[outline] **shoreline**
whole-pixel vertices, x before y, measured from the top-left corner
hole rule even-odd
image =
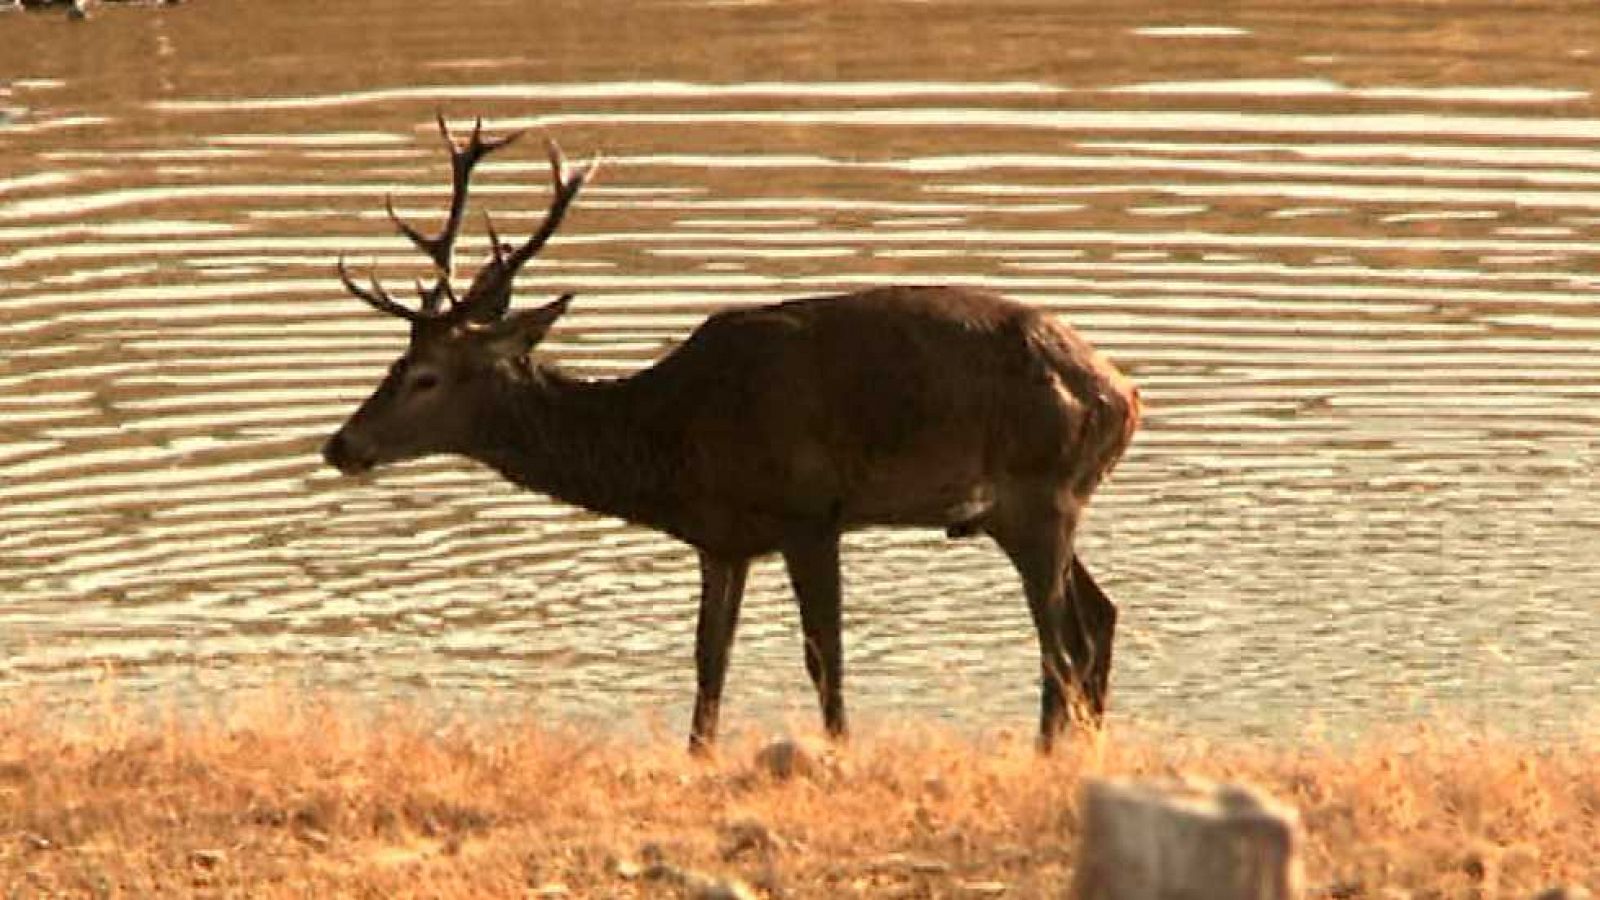
[[[27,707],[52,721],[89,725],[115,707],[117,717],[136,719],[222,720],[289,696],[295,704],[335,705],[356,720],[402,707],[433,722],[517,723],[535,720],[572,728],[597,729],[614,740],[648,744],[677,742],[687,734],[693,699],[692,660],[685,661],[676,681],[645,700],[611,699],[581,707],[569,698],[570,690],[548,695],[535,686],[507,686],[470,681],[407,684],[387,676],[355,682],[306,667],[280,666],[261,675],[242,678],[205,667],[190,668],[191,678],[175,680],[105,666],[73,679],[42,679],[29,672],[4,681],[0,706]],[[1342,748],[1424,724],[1441,725],[1454,734],[1542,745],[1580,744],[1600,734],[1600,710],[1581,695],[1574,706],[1552,696],[1509,703],[1499,698],[1410,696],[1339,711],[1311,706],[1297,714],[1282,711],[1243,720],[1192,697],[1180,704],[1161,699],[1151,708],[1138,708],[1137,687],[1114,690],[1106,722],[1113,735],[1126,730],[1149,740],[1207,741],[1277,748],[1312,742]],[[935,728],[953,738],[978,743],[1030,738],[1036,725],[1038,694],[1031,683],[1017,688],[997,710],[995,699],[973,685],[942,683],[929,687],[931,698],[899,706],[863,688],[849,700],[853,728],[864,737],[905,728]],[[722,734],[737,740],[819,732],[815,700],[797,662],[781,693],[756,693],[743,683],[733,684],[723,708]],[[971,711],[979,703],[987,706],[981,715]]]

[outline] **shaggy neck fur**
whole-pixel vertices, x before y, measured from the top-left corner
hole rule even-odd
[[[653,413],[646,373],[614,380],[586,381],[573,378],[552,367],[519,361],[496,370],[491,400],[479,423],[479,452],[469,453],[513,482],[584,508],[677,534],[680,530],[677,518],[681,507],[675,489],[681,465],[681,447]]]

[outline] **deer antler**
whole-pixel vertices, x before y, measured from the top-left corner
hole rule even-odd
[[[565,158],[555,140],[547,138],[547,154],[550,162],[553,186],[553,196],[541,226],[521,245],[509,250],[502,244],[489,216],[485,213],[486,228],[490,237],[492,257],[478,272],[464,297],[454,311],[464,320],[479,321],[492,321],[503,316],[509,307],[512,281],[520,268],[538,253],[559,227],[573,200],[598,168],[600,161],[599,156],[570,171]]]
[[[518,139],[523,131],[496,138],[484,138],[481,119],[476,120],[465,146],[457,142],[441,112],[437,117],[440,133],[450,153],[452,168],[452,194],[445,223],[437,235],[425,235],[399,217],[390,194],[385,199],[386,212],[396,228],[433,261],[437,275],[432,288],[417,283],[421,309],[413,310],[393,299],[379,282],[375,270],[369,277],[371,287],[361,287],[350,277],[342,255],[337,266],[341,280],[347,291],[380,311],[412,321],[490,321],[501,317],[509,307],[511,282],[519,268],[534,256],[555,232],[574,198],[598,165],[598,158],[568,175],[564,157],[553,140],[546,140],[556,192],[541,227],[524,245],[514,248],[501,244],[491,222],[487,223],[494,255],[476,275],[464,298],[458,298],[451,285],[455,246],[464,217],[472,171],[481,159]]]
[[[337,266],[342,283],[348,292],[364,301],[379,311],[391,314],[413,322],[417,322],[433,316],[412,310],[394,300],[383,287],[379,281],[374,267],[369,276],[370,288],[363,288],[352,280],[346,267],[343,254],[341,254]],[[423,309],[427,311],[426,301]]]
[[[472,170],[478,162],[491,153],[512,143],[523,135],[521,130],[499,138],[483,139],[482,134],[482,118],[476,119],[466,147],[459,146],[441,112],[437,117],[440,133],[449,151],[452,165],[452,195],[445,224],[437,235],[430,237],[422,234],[398,216],[393,205],[392,195],[386,195],[385,202],[388,215],[399,231],[432,259],[438,272],[446,279],[453,274],[453,251],[464,215]]]

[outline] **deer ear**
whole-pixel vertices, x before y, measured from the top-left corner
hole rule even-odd
[[[496,322],[491,330],[489,346],[494,355],[511,358],[523,357],[542,341],[554,323],[569,307],[573,294],[566,294],[557,299],[536,309],[513,312]]]

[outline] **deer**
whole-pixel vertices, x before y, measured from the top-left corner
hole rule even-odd
[[[1140,422],[1138,389],[1074,329],[1035,307],[969,287],[887,286],[715,312],[653,364],[620,378],[577,378],[535,352],[572,302],[570,292],[535,308],[511,310],[513,279],[552,237],[600,159],[571,167],[553,139],[546,139],[553,191],[541,225],[521,244],[502,243],[485,211],[491,252],[462,293],[453,286],[454,256],[475,165],[522,136],[484,137],[480,118],[463,144],[440,113],[437,126],[451,157],[452,191],[442,229],[426,236],[385,204],[391,223],[433,262],[433,285],[418,280],[416,307],[394,300],[373,270],[366,286],[354,281],[341,254],[336,268],[344,289],[374,309],[410,323],[409,344],[376,389],[323,445],[323,459],[346,476],[441,453],[476,460],[522,488],[669,535],[695,549],[701,578],[694,652],[697,685],[688,745],[694,754],[711,751],[749,567],[756,558],[780,555],[799,606],[805,667],[817,695],[826,735],[842,741],[848,733],[843,693],[840,545],[845,532],[865,527],[940,528],[951,538],[988,535],[1019,574],[1041,654],[1041,697],[1037,748],[1046,753],[1069,725],[1097,726],[1105,713],[1117,610],[1075,552],[1075,539],[1091,496],[1125,453]]]

